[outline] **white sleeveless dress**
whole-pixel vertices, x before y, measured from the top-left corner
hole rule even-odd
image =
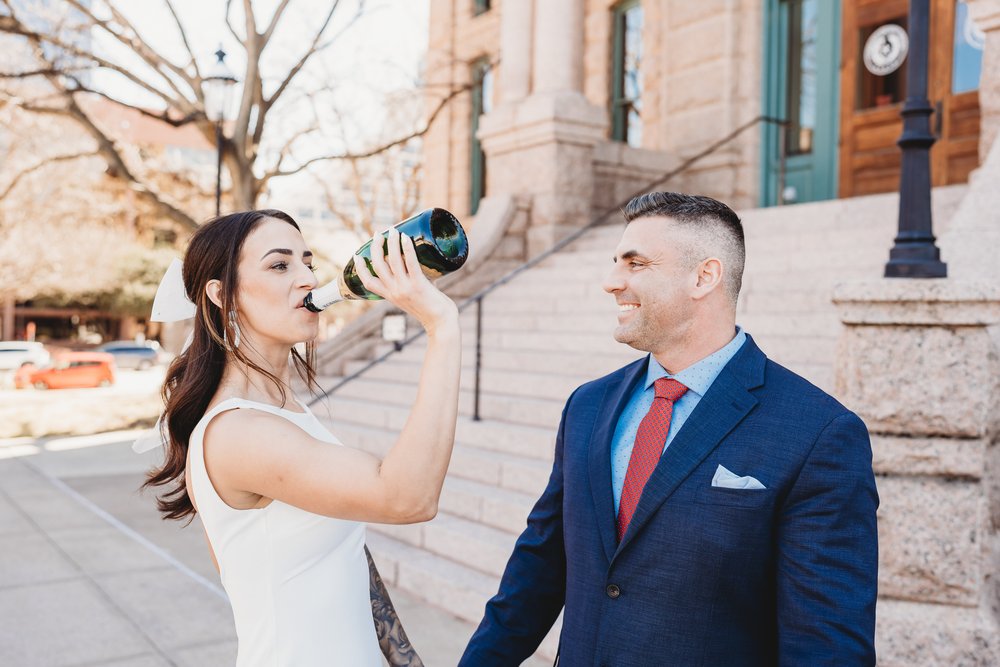
[[[191,434],[188,472],[201,518],[219,564],[222,583],[232,604],[238,641],[237,667],[382,667],[382,659],[372,619],[367,561],[364,551],[366,524],[321,516],[275,500],[261,509],[235,510],[222,501],[208,477],[204,461],[203,436],[208,423],[219,413],[233,409],[257,409],[285,418],[316,439],[343,446],[309,411],[298,413],[247,399],[227,399],[206,413]]]

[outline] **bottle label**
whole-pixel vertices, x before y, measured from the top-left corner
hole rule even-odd
[[[446,274],[436,269],[422,264],[421,267],[422,271],[427,278],[432,281]]]

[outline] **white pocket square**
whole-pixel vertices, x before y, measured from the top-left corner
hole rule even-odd
[[[751,476],[738,476],[723,466],[719,465],[712,480],[712,486],[715,487],[735,489],[765,489],[766,487],[758,480]]]

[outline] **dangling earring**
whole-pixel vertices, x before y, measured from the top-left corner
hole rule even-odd
[[[228,315],[229,321],[229,326],[224,328],[224,343],[227,350],[233,350],[239,347],[241,336],[241,332],[236,317],[236,312],[231,310]],[[234,339],[231,347],[228,340],[228,330],[231,326],[234,332]]]

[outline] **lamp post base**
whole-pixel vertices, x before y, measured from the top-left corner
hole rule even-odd
[[[942,278],[947,277],[947,265],[939,259],[939,250],[932,241],[911,243],[901,242],[897,240],[896,244],[890,251],[890,260],[885,264],[884,276],[888,278]]]

